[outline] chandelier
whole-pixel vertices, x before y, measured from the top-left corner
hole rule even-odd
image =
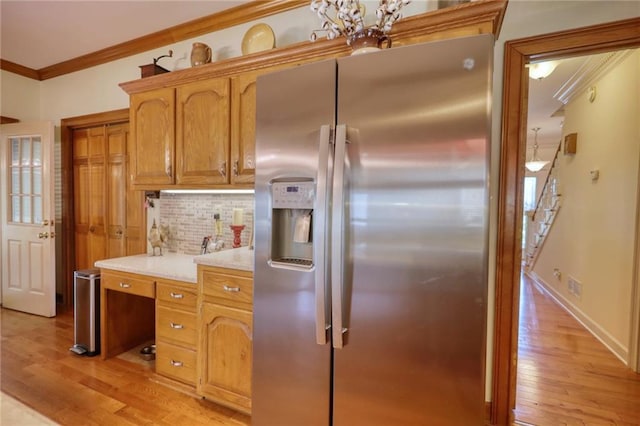
[[[540,160],[537,156],[537,152],[538,148],[537,137],[538,131],[541,129],[538,127],[532,128],[535,134],[534,137],[534,143],[532,156],[531,160],[530,160],[525,163],[525,167],[531,172],[537,172],[543,169],[550,161],[546,161]]]

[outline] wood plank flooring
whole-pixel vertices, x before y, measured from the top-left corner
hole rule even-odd
[[[158,383],[159,378],[150,368],[118,358],[102,361],[97,357],[91,358],[79,357],[67,351],[73,342],[73,317],[71,312],[49,319],[2,309],[0,317],[1,324],[0,379],[2,391],[58,423],[64,425],[205,425],[243,426],[250,425],[250,418]],[[640,425],[640,376],[626,367],[532,281],[524,277],[522,292],[516,418],[519,422],[541,426],[574,425]]]
[[[49,319],[13,311],[2,308],[1,315],[0,383],[2,391],[61,425],[208,425],[241,426],[251,425],[249,417],[159,383],[160,378],[150,368],[118,358],[112,358],[102,362],[99,357],[80,357],[69,352],[69,348],[73,343],[73,312],[64,313]]]
[[[521,291],[517,389],[515,417],[517,421],[540,426],[579,425],[640,425],[640,376],[627,367],[568,313],[547,293],[529,277],[523,276]]]

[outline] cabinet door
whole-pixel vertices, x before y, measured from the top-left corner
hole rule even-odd
[[[103,126],[93,128],[74,130],[73,137],[74,208],[74,224],[76,260],[75,265],[76,269],[92,268],[95,261],[106,258],[105,185],[105,167],[106,145],[105,135]]]
[[[256,73],[248,73],[233,78],[232,82],[231,141],[231,155],[232,167],[231,184],[249,183],[253,183],[255,174],[255,126],[256,104]]]
[[[250,413],[251,403],[252,330],[252,312],[208,303],[203,303],[201,312],[200,335],[198,350],[198,380],[197,389],[199,394],[217,402],[243,412]]]
[[[148,186],[174,184],[175,142],[175,90],[171,88],[164,88],[131,95],[130,115],[131,119],[131,134],[133,142],[132,157],[130,163],[134,185]]]
[[[225,78],[219,78],[188,84],[177,88],[176,149],[177,162],[176,183],[180,185],[198,185],[225,184],[229,183],[229,80]]]

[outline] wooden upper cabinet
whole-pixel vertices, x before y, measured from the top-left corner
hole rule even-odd
[[[257,73],[246,73],[232,78],[231,117],[231,184],[253,183],[255,175],[255,135],[256,95],[256,83]]]
[[[134,142],[130,164],[131,172],[133,176],[133,184],[141,187],[159,185],[170,185],[174,183],[175,171],[175,88],[163,88],[132,95],[130,103],[131,135]]]
[[[176,184],[180,185],[195,186],[221,184],[229,184],[229,172],[230,110],[229,99],[230,85],[228,77],[201,81],[181,86],[176,89],[177,108],[176,115]]]

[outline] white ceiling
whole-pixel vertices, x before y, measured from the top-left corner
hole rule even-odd
[[[167,1],[161,0],[115,1],[60,1],[0,0],[0,58],[37,70],[86,54],[165,29],[245,3],[250,0],[235,0]]]

